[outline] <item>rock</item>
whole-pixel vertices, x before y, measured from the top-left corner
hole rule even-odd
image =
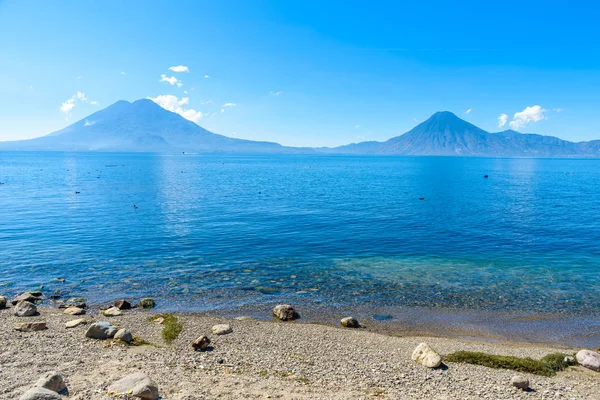
[[[40,300],[41,295],[40,293],[40,296],[35,296],[30,292],[26,292],[18,296],[11,301],[12,305],[15,305],[21,301],[27,301],[33,303]]]
[[[61,309],[74,308],[72,307],[83,309],[87,308],[87,304],[85,303],[65,303],[59,305],[59,309]]]
[[[140,300],[140,307],[143,309],[150,309],[155,307],[155,301],[151,298],[144,298]]]
[[[196,351],[201,350],[205,350],[209,346],[211,342],[209,338],[205,336],[201,336],[192,342],[192,346]]]
[[[247,316],[238,316],[240,317],[236,317],[235,319],[241,321],[245,321],[252,320],[252,318]]]
[[[133,341],[133,337],[129,330],[125,329],[119,329],[114,336],[114,339],[119,340],[121,341],[129,344]]]
[[[112,338],[117,333],[117,328],[108,322],[106,321],[101,321],[91,325],[86,332],[86,337],[96,339],[102,340]]]
[[[436,352],[426,343],[422,343],[417,346],[412,355],[412,360],[417,362],[426,367],[431,368],[436,368],[440,366],[442,362],[441,356]]]
[[[511,382],[512,386],[513,386],[520,389],[525,390],[529,388],[529,380],[526,378],[520,375],[516,375],[511,378]]]
[[[58,393],[44,388],[39,387],[35,387],[30,389],[23,394],[20,398],[20,400],[62,400],[62,397]]]
[[[87,323],[86,319],[82,318],[78,319],[77,319],[66,322],[65,325],[66,328],[72,328],[76,327],[80,325],[87,324]]]
[[[576,360],[575,359],[573,356],[567,356],[564,358],[564,362],[568,364],[574,364]]]
[[[131,305],[128,301],[121,299],[123,300],[117,300],[119,301],[115,302],[114,306],[120,310],[127,310],[131,309]]]
[[[102,312],[103,315],[109,317],[122,316],[123,314],[123,312],[119,309],[116,307],[112,307]]]
[[[145,374],[141,372],[139,372],[126,376],[108,387],[109,394],[115,394],[120,393],[146,400],[157,400],[159,397],[157,385]]]
[[[342,327],[349,328],[360,328],[360,324],[358,320],[352,317],[347,317],[342,319],[341,319],[340,323]]]
[[[291,305],[284,304],[276,306],[273,310],[273,315],[278,319],[282,321],[297,320],[300,316]]]
[[[39,331],[47,329],[47,326],[46,322],[30,322],[28,323],[20,323],[16,324],[13,326],[15,330],[22,332],[30,332]]]
[[[65,315],[66,314],[73,315],[83,315],[86,313],[84,309],[83,308],[75,307],[69,307],[64,310]]]
[[[45,374],[41,377],[38,380],[34,386],[44,388],[52,391],[58,393],[67,392],[67,387],[62,377],[55,371],[50,371]]]
[[[586,368],[596,371],[600,371],[600,354],[594,351],[586,350],[580,350],[576,355],[577,362]]]
[[[229,334],[233,332],[232,328],[229,325],[225,324],[219,324],[214,326],[213,325],[212,330],[213,334],[220,335],[224,335]]]
[[[21,301],[16,304],[16,305],[14,309],[14,315],[17,316],[22,317],[33,316],[37,314],[37,307],[32,303],[28,301]]]
[[[162,317],[158,317],[154,319],[153,322],[157,324],[163,324],[164,322],[164,318]]]
[[[7,304],[7,298],[3,296],[0,296],[0,309],[5,308]]]

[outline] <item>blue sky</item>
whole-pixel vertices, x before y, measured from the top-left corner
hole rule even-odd
[[[447,110],[489,131],[497,131],[515,127],[520,131],[546,134],[577,141],[600,138],[600,34],[596,24],[600,7],[591,2],[571,6],[565,2],[452,2],[222,1],[32,1],[0,0],[0,141],[41,136],[64,127],[120,99],[154,98],[164,106],[179,112],[213,132],[240,138],[275,141],[288,145],[337,145],[366,140],[383,140],[404,133],[436,111]],[[176,72],[169,67],[187,66],[187,71]]]

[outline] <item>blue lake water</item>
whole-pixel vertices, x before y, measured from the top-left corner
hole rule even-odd
[[[0,153],[0,276],[0,294],[12,294],[42,286],[48,295],[59,289],[66,296],[86,297],[91,304],[103,304],[121,297],[156,297],[160,309],[266,315],[271,306],[282,301],[296,305],[310,321],[311,313],[335,316],[336,312],[353,313],[364,318],[383,312],[392,314],[399,325],[451,319],[455,325],[476,326],[481,332],[499,320],[480,315],[503,315],[503,322],[515,316],[522,338],[600,344],[600,160],[500,159],[427,157],[273,156],[122,154],[110,153]],[[534,322],[539,315],[575,327],[567,335],[581,334],[577,340],[556,336],[528,336],[522,332],[545,330]],[[489,332],[510,336],[498,326]]]

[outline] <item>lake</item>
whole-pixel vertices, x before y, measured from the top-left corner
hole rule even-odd
[[[59,290],[63,297],[86,297],[89,304],[101,305],[119,298],[155,297],[159,309],[267,318],[270,307],[281,302],[294,304],[307,321],[330,322],[352,313],[374,327],[439,333],[471,331],[477,336],[600,346],[600,160],[560,159],[509,159],[430,157],[183,155],[100,153],[4,153],[0,155],[0,294],[10,295],[42,286],[47,296]],[[373,314],[392,315],[391,321],[375,321]]]

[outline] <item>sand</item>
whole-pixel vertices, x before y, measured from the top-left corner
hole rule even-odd
[[[529,378],[532,390],[525,392],[512,387],[510,381],[515,372],[463,364],[447,363],[445,368],[430,370],[411,361],[412,350],[421,342],[426,342],[443,355],[459,350],[481,351],[490,353],[540,358],[551,352],[575,353],[578,349],[560,348],[520,343],[498,342],[432,337],[401,337],[359,329],[350,329],[309,323],[224,319],[203,315],[177,314],[185,329],[172,344],[166,344],[161,337],[162,326],[148,321],[153,312],[132,310],[119,317],[103,317],[100,312],[89,310],[85,317],[89,322],[107,320],[117,326],[125,328],[157,346],[128,346],[110,341],[99,341],[84,337],[88,325],[65,329],[65,322],[79,318],[63,314],[60,310],[44,306],[37,317],[20,318],[13,316],[11,308],[0,310],[0,399],[18,399],[45,371],[56,370],[62,375],[69,389],[68,399],[108,399],[107,388],[114,381],[130,373],[141,371],[147,373],[158,385],[161,398],[178,400],[193,399],[484,399],[600,399],[600,374],[581,367],[572,367],[552,377],[523,374]],[[13,323],[43,321],[49,325],[46,331],[25,333],[14,331]],[[189,344],[200,335],[209,335],[213,345],[211,351],[195,352]],[[222,336],[212,335],[210,327],[220,323],[230,324],[234,333]]]

